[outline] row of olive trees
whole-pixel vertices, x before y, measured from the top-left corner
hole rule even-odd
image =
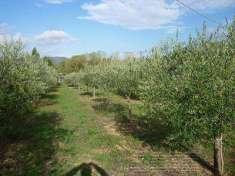
[[[97,65],[93,66],[88,65],[84,69],[79,72],[74,72],[69,74],[65,76],[65,82],[70,85],[77,87],[84,85],[93,88],[93,90],[97,89],[101,89],[121,95],[127,98],[139,98],[139,87],[144,74],[143,68],[146,61],[142,59],[132,59],[122,61],[120,60],[112,60],[108,59],[104,60]]]
[[[156,59],[156,64],[147,66],[149,71],[148,77],[142,86],[142,97],[152,118],[156,118],[163,119],[163,122],[168,125],[174,130],[172,138],[176,140],[187,141],[205,141],[214,143],[214,165],[216,175],[223,175],[223,138],[230,141],[229,136],[232,129],[234,134],[235,116],[235,28],[235,20],[233,23],[227,27],[226,31],[220,29],[215,33],[208,36],[205,30],[194,39],[191,38],[187,44],[175,44],[170,52],[168,52],[161,57]]]
[[[197,141],[199,142],[206,141],[214,144],[214,165],[216,175],[223,175],[223,139],[229,140],[229,133],[234,130],[235,118],[235,20],[226,27],[220,28],[214,33],[208,34],[205,25],[203,31],[194,38],[190,37],[187,43],[172,42],[159,49],[153,51],[148,58],[131,59],[122,61],[118,60],[107,60],[95,66],[90,66],[85,68],[81,71],[67,76],[67,82],[74,82],[77,86],[84,84],[89,87],[104,89],[124,96],[128,98],[137,98],[143,101],[146,107],[145,110],[149,114],[149,118],[160,120],[173,130],[171,139],[183,142]]]
[[[41,95],[45,94],[50,88],[56,85],[57,79],[57,74],[54,68],[49,66],[47,62],[43,61],[35,50],[30,54],[26,53],[23,46],[21,42],[7,42],[0,45],[0,119],[1,123],[4,122],[10,121],[15,118],[23,115],[32,109],[32,105],[39,99]]]

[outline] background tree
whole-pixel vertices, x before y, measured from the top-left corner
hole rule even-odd
[[[36,48],[34,47],[32,50],[32,56],[34,56],[36,58],[40,58],[40,55]]]
[[[55,67],[55,66],[51,58],[47,56],[45,56],[44,58],[43,56],[43,61],[47,63],[49,66],[54,67]]]

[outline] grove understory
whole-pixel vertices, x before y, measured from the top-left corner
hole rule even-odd
[[[16,125],[14,129],[19,131],[18,138],[11,141],[1,141],[0,164],[0,175],[77,175],[81,174],[86,175],[103,175],[107,174],[112,175],[190,175],[212,175],[212,154],[205,149],[195,145],[194,151],[183,148],[174,149],[168,148],[164,141],[167,131],[161,126],[153,131],[145,127],[145,123],[138,118],[141,114],[140,101],[132,101],[134,119],[130,122],[127,118],[128,112],[128,101],[122,97],[115,95],[106,95],[102,92],[98,92],[96,98],[92,97],[90,92],[83,90],[79,90],[63,85],[54,89],[54,91],[40,101],[38,110],[27,117],[27,121],[22,121],[21,126]],[[227,157],[225,162],[232,164],[229,157]],[[230,169],[233,169],[231,164]]]

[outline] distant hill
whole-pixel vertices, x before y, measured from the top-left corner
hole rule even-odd
[[[50,57],[50,58],[54,64],[59,64],[67,59],[66,57]]]

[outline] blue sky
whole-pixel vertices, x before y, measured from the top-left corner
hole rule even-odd
[[[185,40],[190,33],[194,34],[196,30],[200,30],[202,25],[203,21],[207,22],[209,30],[213,30],[217,24],[213,23],[184,7],[174,0],[19,0],[0,0],[0,41],[12,39],[16,40],[20,38],[25,44],[28,50],[36,46],[42,55],[57,56],[70,56],[83,53],[95,51],[103,51],[109,54],[115,52],[139,52],[150,48],[169,38],[174,37],[177,29],[180,31],[180,39]],[[180,0],[186,4],[219,23],[223,24],[225,17],[230,21],[235,13],[235,0]]]

